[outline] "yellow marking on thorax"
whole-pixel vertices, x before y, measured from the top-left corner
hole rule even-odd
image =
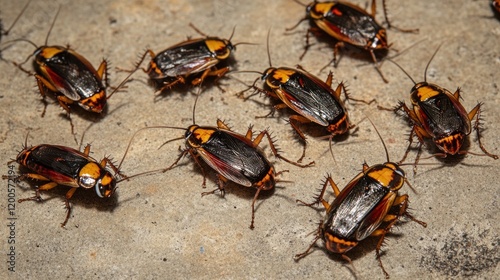
[[[206,143],[212,136],[215,131],[214,129],[208,129],[198,128],[193,131],[193,137],[194,137],[201,143]]]
[[[93,162],[88,162],[90,163],[85,164],[83,168],[80,170],[79,175],[80,177],[84,176],[88,176],[94,179],[98,179],[100,177],[101,173],[101,168],[97,163]]]
[[[225,59],[230,55],[230,51],[227,47],[227,43],[225,41],[217,39],[208,39],[204,41],[207,47],[208,47],[210,51],[216,53],[218,59]],[[220,51],[225,50],[223,53]]]
[[[424,86],[417,89],[417,96],[419,97],[419,101],[424,102],[424,101],[437,95],[441,93],[429,86]]]
[[[370,171],[367,175],[377,181],[384,186],[390,186],[392,181],[394,180],[394,173],[395,171],[389,168],[385,167],[384,168],[377,170]]]
[[[291,75],[292,75],[297,72],[296,71],[291,69],[276,69],[273,74],[272,77],[276,80],[280,81],[280,83],[285,83],[289,80]]]
[[[58,47],[45,47],[41,50],[40,55],[46,59],[49,59],[61,52],[64,50]]]
[[[313,16],[316,16],[321,15],[322,18],[327,12],[331,10],[331,8],[336,4],[331,2],[331,3],[326,2],[324,3],[316,3],[314,9],[315,14],[311,13],[312,18],[317,18]]]

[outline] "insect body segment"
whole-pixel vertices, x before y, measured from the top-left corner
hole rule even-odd
[[[39,48],[35,52],[35,67],[37,74],[35,76],[37,80],[40,92],[44,97],[47,89],[55,93],[60,105],[65,109],[68,114],[70,113],[69,105],[75,103],[87,111],[98,113],[102,112],[106,104],[106,86],[102,80],[106,81],[106,73],[107,63],[104,59],[97,71],[84,57],[67,47],[57,46],[44,46]]]
[[[33,64],[36,74],[21,67],[27,60],[20,64],[15,63],[22,71],[35,76],[40,93],[44,99],[47,91],[48,90],[54,93],[60,105],[66,111],[71,122],[70,113],[70,105],[75,103],[85,110],[90,112],[99,113],[103,112],[109,97],[106,96],[107,80],[108,76],[107,71],[107,63],[104,59],[97,70],[96,70],[88,60],[80,54],[76,52],[69,47],[57,46],[48,46],[47,42],[60,10],[59,8],[48,32],[44,46],[38,46],[29,40],[21,39],[17,41],[24,41],[33,45],[37,48],[32,55],[35,57]],[[126,81],[125,80],[114,90],[112,94],[118,90]],[[45,107],[42,115],[43,116],[45,112]],[[73,133],[73,124],[71,124]]]
[[[369,52],[377,70],[384,82],[388,82],[381,71],[376,52],[385,51],[390,48],[387,38],[386,29],[375,20],[376,6],[375,0],[372,0],[371,13],[367,12],[358,6],[348,2],[340,1],[312,2],[306,6],[306,16],[295,26],[287,30],[293,30],[301,21],[309,19],[316,27],[309,29],[306,35],[306,44],[304,52],[300,57],[303,58],[310,46],[309,41],[309,34],[319,29],[338,41],[334,45],[333,60],[336,67],[338,53],[340,48],[347,44],[363,49]],[[386,12],[385,1],[383,1],[385,19],[389,27],[392,27],[387,18]],[[413,32],[416,30],[406,30],[394,27],[403,32]]]
[[[414,107],[414,112],[423,128],[436,144],[438,148],[447,154],[453,155],[459,152],[465,137],[471,132],[471,121],[478,112],[479,106],[473,109],[472,113],[470,118],[459,100],[459,90],[453,95],[447,90],[436,85],[424,83],[419,83],[414,88],[412,95],[412,104]],[[424,135],[422,131],[418,131],[417,134],[421,134],[419,138]]]
[[[394,162],[385,162],[387,163],[370,166],[363,164],[363,171],[359,174],[341,191],[330,176],[326,178],[321,192],[313,203],[306,203],[299,200],[297,201],[309,207],[321,201],[327,212],[324,220],[320,222],[316,237],[306,251],[295,256],[296,260],[305,257],[319,239],[323,239],[326,249],[331,252],[339,254],[350,263],[350,258],[344,254],[355,247],[363,240],[370,236],[378,236],[379,240],[376,249],[377,259],[387,279],[388,275],[382,264],[380,252],[385,236],[396,223],[401,216],[405,216],[425,227],[425,223],[415,219],[407,212],[408,202],[408,195],[399,195],[398,191],[403,185],[405,181],[405,172]],[[323,198],[328,184],[332,186],[336,199],[330,204]]]
[[[313,20],[316,25],[325,32],[339,41],[369,50],[371,52],[378,49],[388,49],[386,30],[376,22],[372,15],[367,14],[367,12],[355,5],[350,3],[334,1],[320,3],[316,1],[308,5],[306,9],[307,17]]]
[[[312,122],[324,127],[332,137],[338,135],[346,133],[351,127],[345,107],[341,98],[342,90],[347,98],[347,96],[343,83],[340,83],[334,91],[331,86],[333,76],[331,72],[325,82],[300,68],[296,69],[284,67],[277,68],[271,67],[266,70],[262,76],[262,79],[270,90],[266,92],[269,96],[279,98],[283,103],[275,106],[275,110],[288,107],[295,111],[299,115],[293,115],[289,117],[290,123],[301,139],[305,141],[305,135],[300,129],[298,125]],[[299,161],[305,156],[305,146],[304,144],[303,154]]]
[[[147,50],[142,56],[137,65],[136,70],[148,54],[151,58],[148,68],[142,70],[147,73],[152,81],[159,86],[158,93],[168,89],[176,85],[185,83],[189,77],[193,86],[201,84],[206,77],[213,76],[220,78],[229,70],[229,67],[223,67],[219,69],[216,66],[221,62],[229,59],[231,53],[237,44],[233,45],[230,40],[207,36],[206,38],[191,39],[172,46],[156,54],[151,50]],[[195,27],[191,25],[195,30],[201,34]]]
[[[428,63],[424,75],[424,81],[417,83],[407,74],[401,66],[391,60],[398,67],[413,81],[414,85],[410,92],[410,96],[412,108],[409,108],[404,102],[400,102],[398,106],[395,108],[395,112],[402,112],[409,120],[412,127],[409,139],[410,143],[401,162],[405,161],[411,147],[415,134],[419,140],[418,147],[419,148],[415,164],[420,159],[421,147],[425,140],[430,138],[437,148],[443,153],[438,155],[444,156],[471,153],[462,149],[467,136],[471,133],[472,129],[476,130],[478,143],[484,154],[498,160],[498,156],[488,152],[481,142],[480,127],[480,123],[481,103],[479,103],[468,113],[460,101],[460,90],[459,88],[453,93],[446,89],[435,84],[429,83],[425,80],[427,69],[440,47],[438,47]],[[475,118],[474,126],[471,124]]]
[[[479,127],[479,118],[481,104],[478,104],[468,113],[460,102],[460,91],[459,89],[453,94],[447,90],[436,85],[424,82],[416,85],[412,91],[412,101],[413,111],[409,108],[402,101],[396,110],[402,109],[404,113],[408,116],[413,123],[412,130],[410,137],[410,145],[414,134],[417,136],[421,145],[426,138],[431,138],[438,149],[443,152],[443,156],[460,154],[468,152],[461,150],[466,137],[469,135],[472,129],[471,121],[475,118],[476,120],[474,128],[477,132],[477,136],[480,147],[485,154],[495,159],[499,157],[486,151],[480,140]],[[405,158],[410,148],[409,146],[405,156]],[[420,94],[425,92],[425,95]]]
[[[65,202],[67,210],[67,214],[65,219],[61,226],[64,227],[69,219],[71,211],[69,200],[78,188],[93,189],[99,198],[108,198],[112,196],[116,188],[116,181],[115,175],[123,176],[108,158],[104,158],[99,162],[89,156],[90,150],[90,145],[86,146],[84,152],[79,151],[68,147],[53,145],[43,144],[28,148],[24,148],[18,155],[16,159],[17,163],[33,172],[20,175],[16,179],[21,180],[25,178],[35,180],[50,181],[36,188],[36,196],[30,198],[20,199],[19,202],[30,200],[42,201],[39,191],[47,191],[59,185],[66,186],[71,188],[66,194],[66,198]],[[114,172],[114,176],[107,168],[109,165]]]
[[[74,134],[74,128],[70,114],[71,110],[70,106],[76,104],[86,111],[99,114],[105,112],[107,101],[113,94],[123,87],[130,77],[129,74],[108,96],[106,92],[109,85],[108,80],[107,61],[103,60],[96,71],[94,67],[86,58],[69,47],[55,45],[49,46],[47,42],[60,10],[59,8],[53,21],[46,38],[44,45],[38,46],[30,40],[21,38],[10,42],[23,41],[32,45],[37,49],[21,63],[13,62],[19,69],[36,78],[39,91],[42,96],[45,105],[42,114],[42,118],[46,111],[46,106],[45,97],[48,92],[52,92],[60,105],[65,111],[69,119],[73,136]],[[28,61],[34,55],[33,65],[35,72],[24,69],[22,65]]]
[[[351,259],[345,254],[369,236],[378,236],[379,240],[376,249],[377,260],[386,278],[390,278],[382,264],[380,251],[386,235],[403,215],[425,227],[427,223],[417,220],[407,212],[408,204],[408,195],[399,195],[399,191],[406,181],[405,173],[397,163],[391,162],[384,142],[382,141],[387,159],[386,163],[369,166],[364,162],[363,170],[349,182],[341,192],[332,177],[328,175],[319,194],[312,203],[306,203],[298,199],[297,202],[310,207],[321,202],[326,210],[325,218],[320,223],[314,240],[305,252],[295,255],[296,260],[303,258],[308,254],[319,239],[324,241],[326,249],[330,252],[340,254],[342,258],[351,263]],[[328,183],[332,187],[335,197],[334,201],[330,204],[324,198]],[[378,130],[374,127],[376,132],[382,140]]]
[[[187,41],[171,47],[163,51],[156,55],[150,51],[149,52],[153,58],[147,71],[152,79],[157,79],[176,78],[205,71],[217,64],[222,60],[227,59],[234,46],[229,41],[216,38],[209,38],[205,39],[195,39]]]
[[[267,137],[272,151],[275,156],[288,162],[301,167],[305,167],[313,164],[314,162],[304,165],[293,162],[285,158],[279,154],[269,133],[267,130],[260,132],[256,138],[252,140],[253,132],[250,126],[245,136],[232,131],[221,120],[217,120],[217,127],[210,127],[191,125],[185,132],[186,148],[172,165],[164,170],[164,172],[169,170],[175,166],[188,152],[199,165],[198,156],[217,173],[219,181],[219,188],[213,191],[202,194],[211,194],[220,189],[222,197],[225,192],[224,188],[227,181],[231,181],[237,184],[247,187],[253,187],[257,189],[252,202],[252,217],[250,228],[254,229],[255,203],[261,190],[269,190],[275,187],[276,181],[276,176],[283,172],[276,172],[273,166],[268,160],[263,152],[258,146],[263,138]],[[203,185],[205,185],[205,172],[202,167],[204,175]]]
[[[256,143],[252,142],[251,137],[247,138],[246,136],[224,129],[224,125],[219,119],[217,128],[209,127],[202,127],[195,125],[189,127],[186,136],[186,143],[189,148],[196,149],[196,153],[211,167],[219,174],[225,178],[240,185],[249,187],[253,186],[267,190],[274,187],[275,180],[274,178],[275,174],[274,169],[262,152],[258,147]]]
[[[339,84],[339,90],[333,91],[331,88],[331,76],[328,84],[323,82],[314,76],[304,71],[288,68],[269,68],[263,77],[268,85],[279,98],[285,104],[296,112],[303,115],[309,120],[326,127],[333,126],[340,120],[345,120],[346,116],[346,111],[340,99],[340,90],[344,87]],[[346,130],[328,130],[333,134],[341,134],[346,132]]]

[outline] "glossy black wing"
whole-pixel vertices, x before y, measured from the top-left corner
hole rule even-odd
[[[323,126],[327,126],[331,123],[335,122],[338,118],[344,116],[345,110],[340,100],[337,100],[333,94],[333,90],[324,82],[304,72],[296,71],[286,83],[282,84],[282,89],[287,98],[297,109],[292,108],[298,113]]]
[[[374,38],[381,28],[379,24],[368,14],[364,11],[357,7],[353,7],[340,3],[336,3],[332,8],[330,12],[325,15],[325,20],[328,20],[328,27],[335,29],[345,37],[347,41],[355,45],[361,46],[365,46],[368,40]]]
[[[216,60],[215,55],[208,49],[203,38],[195,40],[188,41],[172,47],[158,54],[154,59],[155,62],[162,71],[165,76],[174,77],[199,72],[209,67],[205,66],[213,60]]]
[[[88,61],[75,53],[71,51],[66,50],[58,53],[45,61],[49,71],[53,72],[56,76],[51,74],[51,79],[56,83],[62,94],[63,94],[70,99],[76,101],[93,96],[94,94],[104,90],[103,83],[97,75],[95,70]]]
[[[463,117],[456,109],[454,103],[448,95],[444,94],[439,94],[428,99],[424,102],[419,102],[419,107],[427,117],[425,119],[430,130],[437,137],[450,135],[454,132],[460,131],[467,134],[466,128],[468,127]]]
[[[338,237],[346,239],[355,239],[356,232],[363,221],[384,197],[389,192],[388,188],[382,187],[379,183],[368,176],[364,175],[357,180],[352,187],[347,186],[346,188],[349,192],[339,204],[334,201],[328,215],[327,220],[325,224],[329,226],[328,230]]]
[[[203,146],[204,159],[207,158],[206,162],[219,173],[228,179],[242,185],[249,186],[261,180],[270,168],[270,164],[260,150],[253,146],[252,142],[241,135],[229,131],[221,130],[217,130],[212,136]]]
[[[71,178],[76,178],[81,167],[82,167],[93,159],[90,159],[80,152],[71,148],[62,146],[48,145],[40,145],[30,153],[30,158],[27,164],[29,168],[36,171],[41,175],[51,178],[55,176],[60,176],[60,175]]]

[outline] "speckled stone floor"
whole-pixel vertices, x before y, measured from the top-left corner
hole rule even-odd
[[[14,210],[8,201],[33,196],[33,184],[8,185],[8,180],[1,181],[0,202],[3,224],[0,242],[2,253],[0,274],[13,279],[113,278],[174,279],[342,279],[350,278],[373,279],[384,277],[375,257],[376,238],[369,238],[347,254],[352,260],[352,267],[340,257],[327,253],[321,241],[310,255],[297,262],[292,257],[307,248],[325,211],[297,206],[295,199],[312,200],[327,173],[342,188],[361,171],[363,162],[372,165],[386,161],[382,145],[366,117],[373,121],[388,147],[391,160],[399,160],[405,152],[410,127],[393,113],[376,109],[377,105],[392,107],[401,99],[409,103],[409,93],[413,83],[392,63],[383,63],[382,70],[389,82],[384,84],[365,52],[351,48],[343,51],[338,67],[320,70],[332,57],[333,43],[326,37],[311,37],[312,47],[301,61],[308,22],[304,22],[291,32],[284,32],[305,15],[304,7],[293,1],[199,1],[143,1],[139,0],[41,1],[33,0],[25,14],[3,42],[23,37],[41,45],[60,3],[61,11],[49,39],[49,44],[70,45],[97,67],[102,58],[108,58],[111,85],[117,85],[126,75],[115,67],[130,68],[147,47],[158,52],[189,37],[199,36],[188,24],[192,23],[206,34],[227,39],[235,27],[232,43],[251,42],[257,45],[238,45],[230,65],[232,69],[262,71],[269,65],[266,53],[266,35],[271,28],[270,50],[273,66],[301,66],[323,79],[333,70],[335,84],[345,80],[352,98],[378,101],[369,105],[349,103],[350,118],[358,127],[358,131],[333,143],[334,162],[330,154],[328,141],[313,137],[314,132],[308,132],[308,146],[305,161],[316,161],[315,167],[302,169],[274,159],[265,140],[261,144],[278,171],[285,170],[275,190],[261,193],[256,205],[255,229],[250,231],[251,203],[256,190],[229,183],[224,199],[217,195],[201,196],[202,192],[215,188],[215,177],[210,171],[206,190],[202,188],[203,173],[189,156],[168,172],[120,182],[113,200],[101,200],[89,191],[78,190],[72,199],[73,211],[65,229],[58,226],[65,218],[63,198],[67,188],[60,187],[43,194],[45,203],[16,202]],[[403,166],[414,191],[405,185],[400,192],[409,194],[411,213],[428,224],[427,229],[404,219],[386,238],[382,258],[386,269],[393,279],[499,278],[499,235],[498,176],[500,161],[471,154],[455,163],[433,158],[426,148],[419,171],[413,176],[412,166]],[[482,101],[483,144],[494,154],[500,154],[500,100],[499,95],[500,23],[486,1],[388,1],[389,16],[393,24],[403,28],[419,28],[418,34],[387,30],[391,46],[389,57],[418,43],[395,59],[416,81],[422,81],[425,66],[438,46],[444,43],[428,69],[427,80],[453,91],[460,86],[462,92],[462,102],[468,111]],[[92,122],[82,142],[92,144],[92,156],[99,159],[109,155],[119,162],[133,133],[144,126],[163,125],[186,127],[192,124],[193,89],[175,89],[156,98],[144,72],[138,71],[125,90],[109,98],[107,111],[101,118],[77,109],[71,115],[78,140]],[[10,169],[7,164],[22,148],[27,134],[27,145],[54,144],[77,148],[62,109],[49,94],[46,115],[41,117],[44,107],[34,79],[7,62],[0,61],[0,134],[1,174],[20,173],[16,163]],[[252,123],[256,132],[269,127],[284,155],[297,160],[302,148],[288,122],[288,112],[265,118],[254,118],[269,113],[268,99],[258,95],[245,102],[235,95],[246,87],[233,77],[250,84],[259,76],[253,73],[235,73],[220,81],[225,92],[207,82],[196,109],[196,122],[201,125],[216,125],[216,118],[225,119],[235,132],[244,133]],[[146,130],[136,138],[121,168],[128,175],[168,166],[177,158],[182,141],[171,142],[158,149],[166,140],[184,136],[181,130]],[[1,52],[5,60],[21,62],[35,50],[29,43],[17,42]],[[0,0],[0,16],[5,27],[10,25],[25,2]],[[475,134],[471,134],[470,152],[480,153]],[[378,3],[377,19],[383,21],[382,4]],[[363,8],[369,1],[354,1]],[[411,152],[408,161],[416,158]]]

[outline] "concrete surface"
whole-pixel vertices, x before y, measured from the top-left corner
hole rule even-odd
[[[392,160],[399,160],[405,151],[409,129],[406,123],[389,112],[377,110],[375,105],[350,104],[350,119],[360,125],[357,133],[333,144],[336,161],[330,157],[327,141],[310,137],[306,160],[316,160],[316,167],[302,169],[277,161],[276,170],[287,170],[275,191],[262,194],[258,201],[254,231],[249,229],[252,199],[255,190],[229,184],[224,200],[216,195],[201,197],[202,173],[190,158],[184,159],[181,165],[167,173],[121,182],[113,200],[103,201],[88,192],[79,190],[72,199],[73,213],[65,229],[58,226],[64,220],[63,196],[67,189],[60,187],[44,194],[45,203],[15,203],[15,220],[8,220],[8,181],[3,179],[0,197],[2,213],[0,278],[25,279],[99,278],[192,279],[343,279],[348,278],[371,279],[384,278],[375,258],[376,239],[370,239],[348,253],[355,270],[339,257],[327,253],[318,241],[319,248],[297,263],[293,255],[304,251],[314,237],[310,235],[325,212],[297,206],[295,199],[310,200],[329,172],[342,188],[361,170],[364,160],[370,165],[386,161],[382,146],[369,122],[361,120],[367,115],[373,120],[385,140]],[[235,69],[263,71],[268,65],[265,46],[267,30],[272,27],[271,54],[274,66],[293,66],[299,64],[323,79],[332,69],[336,81],[346,81],[353,98],[376,99],[381,106],[393,106],[400,100],[408,101],[412,82],[393,64],[383,64],[383,71],[390,81],[387,85],[381,80],[366,55],[358,51],[345,51],[337,68],[318,71],[332,56],[329,40],[318,40],[301,62],[298,58],[303,50],[305,32],[310,23],[304,22],[291,35],[284,35],[285,28],[293,26],[304,14],[304,8],[293,1],[127,1],[34,1],[5,41],[24,37],[41,45],[59,4],[62,9],[48,44],[70,45],[97,66],[103,56],[110,60],[111,84],[117,85],[125,73],[116,73],[115,67],[129,68],[147,47],[157,52],[190,36],[199,37],[187,24],[192,23],[211,36],[228,37],[236,26],[233,42],[252,42],[260,45],[240,45],[234,53]],[[382,260],[392,279],[497,278],[500,272],[498,182],[499,162],[483,156],[469,155],[457,163],[445,165],[425,150],[423,162],[435,164],[420,166],[415,177],[410,166],[403,166],[416,193],[406,186],[400,192],[410,194],[412,214],[429,224],[425,229],[413,222],[401,223],[386,240]],[[425,65],[439,44],[445,42],[429,69],[427,79],[453,91],[459,86],[463,92],[463,103],[469,111],[478,102],[484,102],[483,141],[491,153],[500,154],[500,100],[499,95],[500,25],[486,1],[425,1],[387,1],[393,24],[406,28],[420,28],[418,35],[389,30],[388,35],[394,49],[403,50],[420,40],[426,39],[396,59],[416,80],[422,80]],[[110,154],[119,162],[132,134],[140,128],[152,125],[171,125],[185,127],[191,124],[194,95],[187,90],[175,90],[156,99],[144,73],[138,73],[125,91],[110,98],[108,112],[102,119],[75,109],[73,119],[78,138],[90,123],[96,122],[85,135],[84,143],[91,143],[93,156],[98,159]],[[43,107],[34,79],[6,62],[0,62],[0,134],[1,174],[8,174],[7,162],[17,156],[29,131],[28,145],[47,143],[77,147],[61,109],[50,97],[45,118],[40,117]],[[245,87],[234,79],[225,79],[223,93],[216,87],[208,87],[198,102],[196,122],[203,125],[215,125],[217,116],[226,120],[236,132],[244,133],[250,123],[257,132],[269,126],[286,156],[295,159],[300,156],[301,147],[286,120],[287,114],[260,120],[253,117],[267,114],[268,109],[256,102],[243,102],[234,95]],[[170,165],[177,156],[181,140],[157,149],[165,140],[182,136],[183,132],[175,130],[150,130],[137,138],[123,165],[123,171],[129,175]],[[0,16],[6,26],[12,21],[25,1],[0,0]],[[34,50],[28,43],[18,43],[3,52],[4,59],[21,62]],[[25,182],[15,187],[15,199],[32,196],[34,187]],[[257,77],[253,74],[234,74],[248,84]],[[470,151],[480,153],[475,136],[471,136]],[[15,272],[8,271],[10,256],[15,253]],[[212,176],[206,190],[216,187]],[[268,102],[264,98],[254,97],[255,101]],[[383,19],[379,3],[378,19]],[[364,7],[366,1],[354,1]],[[16,222],[12,231],[7,225]]]

